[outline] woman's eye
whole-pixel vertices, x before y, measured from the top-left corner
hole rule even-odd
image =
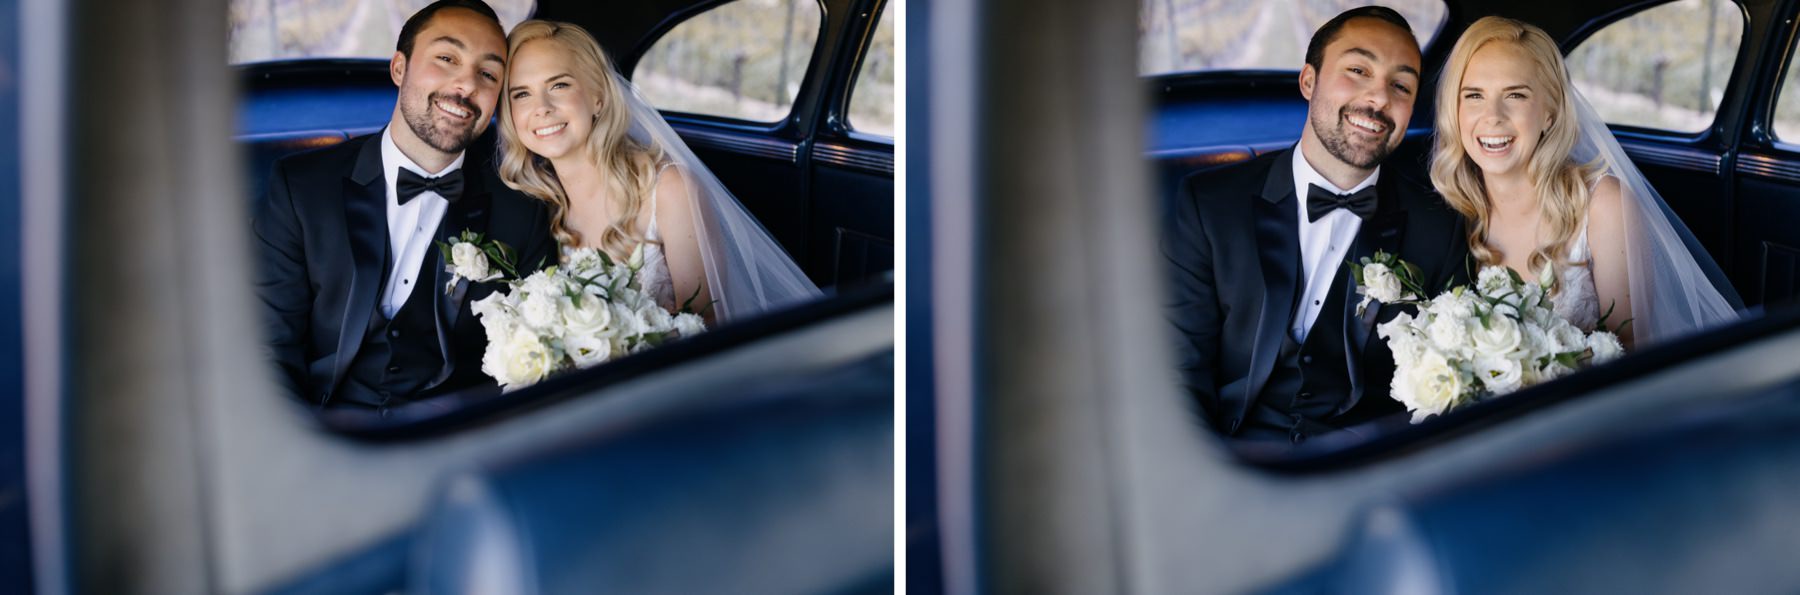
[[[1347,70],[1356,74],[1361,75],[1365,74],[1366,72],[1365,70],[1359,67],[1352,67]]]
[[[566,88],[569,84],[560,82],[552,85],[551,89],[559,89]]]
[[[1480,93],[1468,93],[1463,96],[1464,99],[1471,99],[1469,100],[1480,99]]]
[[[512,97],[512,99],[517,100],[522,99],[528,96],[528,92],[521,91],[516,93]]]

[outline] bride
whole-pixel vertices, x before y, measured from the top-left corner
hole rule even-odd
[[[1618,335],[1626,347],[1651,344],[1735,319],[1742,304],[1720,270],[1627,158],[1602,121],[1572,87],[1558,45],[1540,28],[1504,17],[1485,17],[1472,24],[1455,45],[1439,82],[1431,180],[1447,202],[1468,221],[1469,245],[1478,266],[1505,265],[1529,279],[1548,265],[1554,272],[1552,298],[1556,314],[1588,332],[1609,312],[1609,327],[1631,320]]]
[[[686,147],[668,125],[613,68],[610,61],[591,35],[574,25],[532,19],[515,27],[508,39],[510,62],[499,110],[501,133],[500,178],[510,187],[550,204],[552,232],[567,255],[574,248],[594,248],[622,260],[643,245],[642,287],[671,312],[690,302],[710,322],[736,319],[816,298],[820,293],[785,252]]]

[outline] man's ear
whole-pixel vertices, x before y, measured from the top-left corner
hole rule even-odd
[[[396,50],[390,60],[390,75],[393,83],[398,87],[400,86],[405,74],[406,68],[406,55]]]
[[[1300,72],[1298,80],[1300,91],[1303,97],[1309,101],[1312,97],[1314,86],[1316,83],[1317,71],[1309,64],[1305,64]]]

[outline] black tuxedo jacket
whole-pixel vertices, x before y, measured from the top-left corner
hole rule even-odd
[[[268,342],[282,377],[296,396],[319,405],[328,404],[343,382],[349,365],[361,347],[378,304],[387,271],[386,195],[380,132],[329,147],[285,157],[275,163],[264,195],[254,209],[252,227],[259,241],[257,291],[263,305]],[[480,232],[517,250],[521,269],[554,262],[556,249],[545,204],[504,187],[496,176],[490,150],[471,149],[464,160],[465,194],[447,208],[436,235],[438,242],[468,230]],[[427,267],[437,274],[419,281],[431,284],[437,336],[412,339],[436,342],[445,364],[426,386],[425,392],[443,392],[491,382],[479,370],[486,337],[469,304],[505,286],[497,282],[472,284],[463,281],[447,294],[444,289],[451,276],[443,268],[438,248],[427,251]],[[474,146],[492,146],[478,140]]]
[[[1191,174],[1179,183],[1162,247],[1171,274],[1173,292],[1166,314],[1178,333],[1177,348],[1182,381],[1210,423],[1227,435],[1236,433],[1269,378],[1295,312],[1301,285],[1297,206],[1291,159],[1299,158],[1294,148],[1261,156],[1250,161]],[[1435,294],[1448,282],[1467,283],[1467,248],[1463,220],[1423,182],[1422,174],[1385,164],[1377,184],[1378,210],[1363,222],[1347,258],[1352,263],[1381,249],[1419,266],[1427,277],[1423,287]],[[1371,305],[1362,316],[1357,316],[1353,282],[1345,282],[1345,348],[1352,389],[1343,411],[1362,399],[1386,399],[1394,367],[1391,351],[1374,333],[1374,326],[1399,314],[1400,307]],[[1341,263],[1342,275],[1350,275],[1349,267]]]

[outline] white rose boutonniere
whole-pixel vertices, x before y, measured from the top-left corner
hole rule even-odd
[[[1364,297],[1355,310],[1361,316],[1371,301],[1378,301],[1384,304],[1395,304],[1416,302],[1424,293],[1419,284],[1422,274],[1417,267],[1383,251],[1378,251],[1371,257],[1363,257],[1360,263],[1349,263],[1356,286],[1356,292]]]
[[[446,294],[452,292],[459,281],[482,282],[494,281],[516,276],[515,255],[512,249],[504,243],[486,238],[484,234],[465,230],[458,235],[437,243],[447,272],[452,275],[445,289]]]

